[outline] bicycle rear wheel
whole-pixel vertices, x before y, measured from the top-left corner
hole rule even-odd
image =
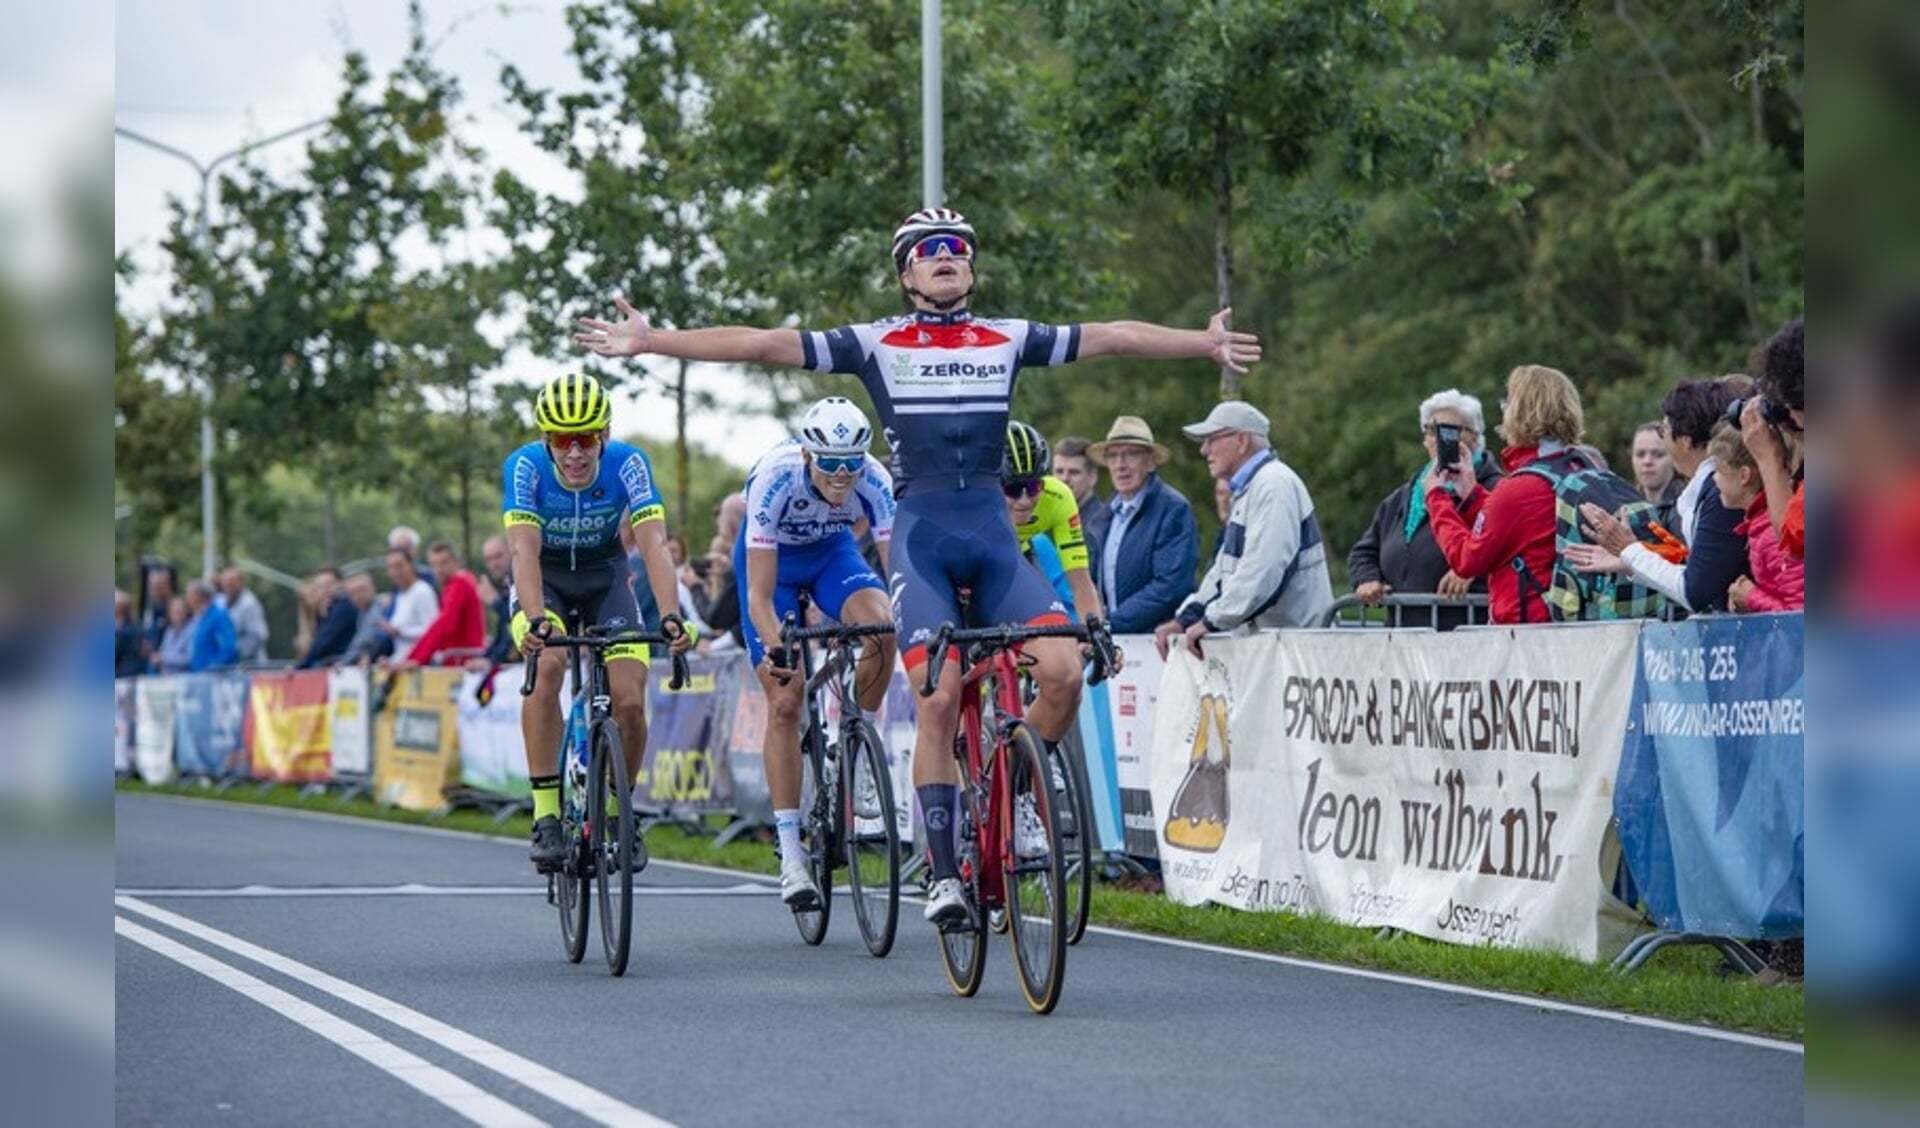
[[[1061,871],[1061,852],[1050,767],[1040,738],[1025,722],[1015,722],[1006,733],[1000,787],[1009,823],[1004,840],[1009,931],[1024,996],[1035,1013],[1051,1013],[1059,1000],[1064,978],[1066,951],[1065,911]],[[1027,819],[1037,819],[1040,834],[1033,843],[1023,843],[1020,825]]]
[[[824,778],[828,754],[822,732],[816,727],[810,727],[803,737],[802,795],[811,794],[801,826],[806,867],[819,892],[818,905],[815,909],[794,911],[795,922],[804,943],[817,946],[823,942],[829,926],[832,906],[833,838],[841,807],[837,779]]]
[[[630,958],[633,900],[632,855],[636,830],[626,763],[617,723],[610,718],[595,720],[591,732],[589,824],[592,830],[590,855],[594,862],[601,920],[601,937],[610,973],[617,978],[625,973]]]
[[[889,953],[895,938],[898,918],[900,859],[898,832],[886,754],[876,731],[862,719],[843,729],[841,756],[844,802],[842,828],[853,903],[858,925],[870,954],[882,958]]]
[[[983,979],[986,950],[986,914],[980,902],[981,859],[977,834],[973,829],[984,814],[971,786],[962,781],[960,801],[964,814],[956,840],[956,850],[961,881],[965,889],[971,920],[969,925],[957,931],[941,930],[939,934],[942,959],[948,978],[956,993],[963,997],[972,997],[978,990]]]
[[[1092,845],[1094,837],[1084,763],[1077,737],[1069,732],[1069,737],[1053,744],[1048,755],[1054,798],[1054,807],[1059,834],[1065,902],[1065,928],[1067,945],[1077,944],[1084,935],[1087,926],[1093,882]]]
[[[556,895],[551,899],[558,906],[564,950],[569,962],[579,963],[583,958],[587,943],[591,898],[589,887],[591,872],[591,856],[586,825],[571,812],[574,805],[578,801],[584,810],[592,789],[588,787],[589,796],[573,797],[561,791],[561,814],[562,830],[567,852],[560,868],[548,876]],[[562,770],[562,788],[566,787],[566,772]]]

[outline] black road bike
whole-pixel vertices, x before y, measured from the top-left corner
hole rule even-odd
[[[661,632],[590,627],[576,635],[550,635],[544,646],[568,648],[572,653],[571,683],[579,693],[584,683],[587,707],[586,754],[582,761],[569,746],[562,749],[561,823],[568,854],[557,871],[548,875],[548,901],[558,907],[565,951],[569,962],[579,963],[584,956],[594,893],[600,904],[602,943],[611,975],[624,976],[630,959],[633,908],[633,866],[638,833],[621,733],[612,712],[605,652],[612,647],[630,644],[667,644],[671,641]],[[680,689],[690,678],[684,655],[673,655],[670,688]],[[535,687],[539,662],[527,661],[522,696],[530,695]]]

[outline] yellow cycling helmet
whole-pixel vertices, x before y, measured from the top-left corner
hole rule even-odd
[[[609,425],[611,417],[610,397],[594,377],[579,373],[571,373],[554,378],[541,389],[536,402],[536,423],[545,432],[577,432],[602,430]]]

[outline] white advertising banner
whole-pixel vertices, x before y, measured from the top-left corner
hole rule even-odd
[[[463,677],[457,697],[457,727],[461,782],[465,786],[490,793],[526,797],[531,793],[523,745],[520,687],[524,678],[524,666],[517,665],[500,668],[493,673],[492,691],[483,705],[479,691],[485,678],[480,672],[467,672]],[[562,716],[571,704],[563,687]]]
[[[137,679],[135,685],[134,759],[137,774],[147,784],[169,783],[176,774],[174,759],[177,708],[182,677],[174,676],[150,676]]]
[[[1156,706],[1165,668],[1151,635],[1128,635],[1114,638],[1125,654],[1125,667],[1109,679],[1108,701],[1112,714],[1112,733],[1126,853],[1140,858],[1157,855],[1158,822],[1156,818],[1150,750],[1154,748]]]
[[[1292,631],[1206,641],[1204,661],[1178,650],[1166,667],[1153,730],[1152,785],[1166,893],[1182,903],[1214,902],[1244,909],[1315,913],[1358,926],[1388,926],[1450,942],[1559,951],[1590,960],[1602,955],[1601,914],[1607,899],[1600,859],[1634,683],[1639,624],[1619,623],[1460,632]]]
[[[332,768],[335,775],[368,775],[372,769],[371,744],[371,721],[369,709],[369,679],[367,670],[359,665],[332,668],[328,680],[328,706],[331,744]]]
[[[132,772],[134,764],[134,729],[136,718],[136,684],[133,678],[120,678],[115,680],[114,695],[114,768],[116,776],[122,776]]]

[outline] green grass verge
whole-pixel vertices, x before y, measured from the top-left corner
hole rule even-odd
[[[1091,916],[1096,924],[1256,951],[1280,954],[1795,1040],[1805,1039],[1805,998],[1799,986],[1767,986],[1743,977],[1719,976],[1719,955],[1703,947],[1669,947],[1631,975],[1617,975],[1605,967],[1551,954],[1451,945],[1409,935],[1380,940],[1373,930],[1284,913],[1251,913],[1215,906],[1181,906],[1159,897],[1096,885]],[[296,788],[241,785],[219,793],[198,785],[149,786],[123,781],[122,790],[209,797],[526,838],[531,820],[522,814],[497,823],[490,814],[458,809],[441,816],[384,807],[365,797],[342,804],[330,795],[301,801]],[[662,823],[646,833],[653,857],[758,873],[779,872],[771,847],[747,840],[716,847],[711,834],[722,823],[711,819],[702,829]]]

